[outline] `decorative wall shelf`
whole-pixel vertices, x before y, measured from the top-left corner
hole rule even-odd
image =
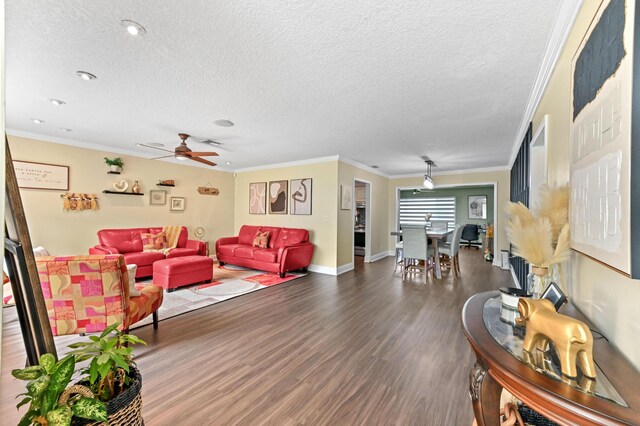
[[[122,173],[120,172],[112,171],[108,171],[107,174],[115,174],[119,175]]]
[[[108,194],[127,195],[142,196],[145,194],[143,193],[123,192],[121,192],[108,190],[104,190],[101,192]]]
[[[175,187],[175,184],[169,184],[158,183],[155,185],[159,186],[170,187]]]

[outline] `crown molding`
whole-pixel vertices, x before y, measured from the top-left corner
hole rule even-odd
[[[390,176],[379,170],[358,162],[350,158],[343,156],[338,156],[338,161],[348,164],[368,172],[382,177],[389,178]]]
[[[527,106],[524,113],[512,147],[512,151],[508,165],[509,170],[512,167],[518,152],[520,146],[535,112],[546,89],[555,66],[564,47],[584,0],[566,0],[561,2],[557,12],[551,32],[547,41],[544,55],[528,100]]]

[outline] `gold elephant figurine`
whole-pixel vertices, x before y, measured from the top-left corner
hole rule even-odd
[[[553,342],[559,358],[563,375],[570,377],[577,377],[577,363],[585,376],[592,378],[596,378],[596,371],[593,359],[593,337],[587,325],[576,319],[557,313],[553,304],[547,299],[533,299],[519,298],[518,309],[522,320],[526,322],[526,333],[523,347],[524,351],[530,353],[537,348],[543,350],[549,340]]]

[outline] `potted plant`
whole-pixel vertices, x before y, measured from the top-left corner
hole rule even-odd
[[[113,159],[109,159],[108,157],[104,157],[105,163],[110,166],[112,172],[121,172],[124,165],[122,159],[118,157]]]
[[[107,421],[107,410],[104,403],[88,394],[61,399],[61,394],[66,390],[75,370],[75,357],[71,355],[65,357],[58,362],[52,354],[45,354],[40,357],[39,365],[13,370],[12,375],[17,379],[30,381],[26,384],[27,392],[20,394],[25,396],[17,405],[18,409],[25,404],[29,404],[29,408],[18,425],[48,425],[52,426],[69,425],[73,416],[90,420]]]
[[[88,342],[78,342],[68,346],[73,349],[65,358],[57,362],[52,354],[45,354],[40,359],[40,365],[12,371],[14,377],[24,380],[30,380],[23,400],[18,403],[17,409],[30,402],[29,409],[18,425],[94,425],[111,424],[142,425],[141,402],[141,377],[133,361],[132,350],[128,344],[147,344],[135,336],[117,330],[118,324],[113,324],[105,329],[99,336],[91,335]],[[75,385],[68,386],[76,369],[76,363],[87,361],[87,366],[79,370],[82,375],[79,382]]]

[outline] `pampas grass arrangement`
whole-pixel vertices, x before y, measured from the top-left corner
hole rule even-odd
[[[568,214],[569,188],[565,186],[557,188],[544,187],[541,193],[541,204],[534,213],[521,203],[508,203],[506,209],[510,219],[507,225],[507,232],[514,247],[514,254],[523,258],[529,263],[538,267],[547,268],[551,265],[561,263],[569,258],[569,233]]]

